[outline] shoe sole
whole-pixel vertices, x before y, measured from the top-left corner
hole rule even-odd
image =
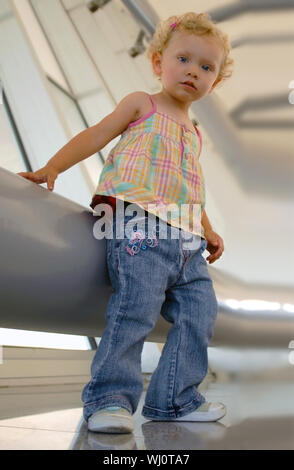
[[[131,428],[124,426],[120,426],[120,427],[113,425],[115,426],[101,426],[97,427],[93,426],[94,427],[88,426],[88,430],[92,431],[93,432],[97,432],[111,434],[121,434],[132,433],[133,431],[133,429],[129,429]]]
[[[175,419],[175,421],[197,422],[213,422],[217,421],[225,416],[226,412],[226,410],[215,410],[217,411],[207,412],[199,412],[195,413],[195,417],[187,419],[187,417],[185,416],[178,418]]]
[[[134,423],[130,421],[128,422],[118,422],[118,420],[117,419],[113,420],[108,419],[107,421],[103,418],[104,422],[103,423],[95,422],[88,421],[88,430],[92,431],[93,432],[97,432],[113,434],[119,434],[132,433],[134,429]]]
[[[195,416],[191,417],[191,414],[182,417],[176,418],[165,419],[159,418],[149,418],[153,421],[164,421],[171,422],[169,421],[178,422],[213,422],[217,421],[226,415],[226,409],[219,409],[221,410],[217,410],[208,412],[195,412]],[[190,416],[189,418],[187,417]]]

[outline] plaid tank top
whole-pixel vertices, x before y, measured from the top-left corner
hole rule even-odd
[[[195,125],[195,133],[167,115],[157,111],[156,105],[150,94],[152,110],[138,120],[129,124],[123,132],[119,141],[110,152],[103,167],[95,194],[90,205],[94,209],[99,202],[107,202],[114,208],[116,198],[136,204],[146,211],[155,215],[164,220],[171,225],[200,236],[204,237],[204,231],[201,222],[201,215],[205,205],[205,183],[199,159],[202,143],[201,134]]]

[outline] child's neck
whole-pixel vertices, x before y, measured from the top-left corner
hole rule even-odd
[[[158,103],[160,103],[163,107],[180,116],[189,117],[189,111],[191,104],[191,102],[184,102],[180,101],[172,96],[164,90],[163,90],[155,95],[154,95],[157,99]]]

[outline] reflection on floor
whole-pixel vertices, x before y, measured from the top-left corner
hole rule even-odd
[[[142,450],[245,449],[294,449],[294,367],[292,366],[286,376],[268,372],[264,376],[255,374],[254,377],[224,374],[213,376],[203,382],[200,389],[208,401],[221,401],[227,406],[227,415],[217,423],[157,422],[148,421],[140,415],[144,400],[145,390],[135,415],[136,427],[133,434],[112,435],[89,432],[82,418],[82,407],[80,396],[83,385],[58,385],[27,387],[14,387],[0,388],[0,450],[33,449],[52,449],[97,450],[101,449]]]
[[[159,422],[146,421],[140,414],[143,404],[143,398],[135,415],[136,421],[136,427],[133,434],[125,435],[111,435],[95,433],[87,431],[86,423],[82,423],[79,434],[73,444],[73,449],[86,450],[113,449],[120,450],[175,450],[220,449],[224,450],[243,449],[294,449],[294,405],[293,400],[294,386],[293,382],[278,385],[273,383],[259,384],[233,384],[211,385],[205,396],[210,401],[221,401],[227,405],[227,415],[217,423]]]

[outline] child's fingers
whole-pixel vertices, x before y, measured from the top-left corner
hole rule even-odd
[[[207,257],[206,260],[212,263],[218,259],[222,254],[224,250],[222,243],[221,245],[220,243],[219,247],[216,252]]]
[[[28,178],[34,179],[39,178],[39,176],[37,172],[22,172],[18,173],[18,174],[23,177]]]
[[[39,170],[35,172],[21,172],[17,174],[37,184],[47,183],[48,189],[52,190],[54,186],[54,182],[56,178],[56,176],[52,175],[46,171],[42,170]]]
[[[208,257],[207,260],[210,264],[216,261],[220,256],[219,254],[219,256],[213,255],[212,255]]]
[[[38,177],[31,172],[27,172],[27,173],[18,174],[28,180],[33,182],[37,182],[39,181]]]
[[[33,173],[31,172],[21,172],[17,174],[23,177],[28,179],[32,177]]]
[[[50,191],[52,191],[54,187],[54,182],[56,178],[50,175],[48,175],[47,182],[47,186]]]

